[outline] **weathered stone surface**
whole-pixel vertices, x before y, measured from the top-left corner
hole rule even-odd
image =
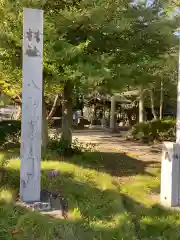
[[[43,189],[42,189],[40,193],[40,201],[43,202],[49,202],[50,204],[50,200],[51,192],[49,190]]]
[[[164,144],[162,157],[161,170],[161,193],[160,198],[161,202],[164,206],[175,207],[179,206],[179,183],[180,175],[179,171],[180,163],[180,145],[177,143],[169,142],[165,142]]]
[[[31,208],[34,210],[41,211],[47,211],[51,210],[51,206],[50,203],[44,202],[36,202],[33,204],[31,204]]]
[[[68,216],[68,205],[67,201],[60,193],[56,191],[52,191],[44,189],[42,189],[41,192],[40,197],[41,195],[41,201],[37,201],[29,203],[27,203],[20,201],[16,203],[19,205],[30,209],[33,211],[37,211],[43,214],[46,214],[53,217],[58,218],[67,218]]]
[[[43,44],[43,10],[25,8],[24,11],[23,39],[23,73],[22,96],[22,121],[21,128],[22,126],[21,137],[21,158],[20,181],[20,196],[21,200],[27,202],[36,201],[40,201],[40,171],[41,149],[41,142],[42,108],[42,93],[43,89],[42,78],[42,66]]]

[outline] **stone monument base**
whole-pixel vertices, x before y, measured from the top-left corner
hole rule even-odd
[[[67,202],[63,196],[62,196],[58,193],[43,189],[42,191],[41,189],[41,197],[40,201],[30,202],[26,202],[20,201],[20,200],[16,202],[16,205],[29,209],[29,210],[39,212],[39,213],[48,215],[55,218],[66,219],[68,216],[68,206]]]

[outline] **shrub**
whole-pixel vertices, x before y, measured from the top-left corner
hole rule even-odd
[[[16,142],[19,141],[20,134],[21,128],[21,121],[13,120],[7,120],[5,121],[1,121],[0,124],[0,144],[2,147],[2,143],[3,144],[10,141],[12,142]]]
[[[129,137],[136,140],[140,140],[144,142],[163,141],[174,141],[175,139],[175,129],[176,123],[175,119],[174,119],[166,118],[168,119],[159,120],[155,120],[142,123],[139,123],[134,126],[133,127],[129,132],[128,137]]]
[[[57,153],[62,156],[70,156],[75,154],[77,155],[86,152],[91,152],[96,151],[95,146],[95,144],[89,143],[85,143],[79,142],[77,138],[73,141],[70,148],[67,148],[66,146],[60,138],[56,136],[52,139],[51,139],[48,145],[48,150],[53,151]]]
[[[9,161],[4,155],[0,155],[0,187],[1,187],[3,179],[6,173],[6,167],[9,162]]]

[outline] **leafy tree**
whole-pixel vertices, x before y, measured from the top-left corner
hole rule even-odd
[[[163,78],[164,84],[173,76],[175,68],[177,55],[177,39],[173,36],[172,32],[177,28],[179,20],[178,16],[169,19],[162,9],[162,2],[155,2],[150,6],[139,4],[132,5],[131,1],[116,0],[94,1],[83,0],[75,1],[50,1],[44,0],[40,1],[6,0],[1,0],[0,5],[0,25],[2,33],[0,37],[0,47],[1,87],[3,91],[9,94],[21,96],[21,57],[22,19],[23,7],[35,7],[44,9],[44,20],[45,24],[44,29],[44,88],[45,96],[51,99],[56,95],[61,94],[63,98],[63,116],[62,139],[67,148],[71,146],[72,137],[71,133],[73,104],[79,95],[86,95],[89,91],[96,90],[106,93],[117,91],[121,91],[128,86],[131,88],[150,89],[152,93],[156,86],[160,86]],[[175,63],[171,64],[172,57]]]
[[[124,33],[124,44],[120,35],[120,37],[118,51],[115,56],[113,64],[115,74],[114,75],[114,88],[122,89],[125,85],[124,82],[131,87],[138,88],[144,90],[149,89],[152,99],[152,93],[155,88],[160,88],[162,80],[164,82],[164,86],[167,90],[169,84],[165,84],[171,82],[174,84],[174,78],[177,77],[177,52],[178,40],[174,33],[179,23],[179,16],[175,16],[171,18],[164,12],[162,12],[161,5],[155,4],[148,7],[142,4],[140,5],[136,5],[131,9],[129,9],[129,13],[134,20],[129,30]],[[153,108],[153,98],[152,101],[152,109],[154,113]]]
[[[63,2],[44,1],[40,2],[34,1],[10,1],[1,0],[1,6],[2,18],[1,25],[3,33],[1,37],[1,65],[3,76],[3,85],[4,87],[6,82],[8,86],[13,85],[14,91],[20,95],[21,91],[21,44],[22,14],[23,6],[30,7],[42,7],[45,11],[45,23],[44,34],[45,38],[44,45],[44,87],[46,95],[51,96],[62,91],[63,99],[63,114],[62,141],[65,142],[68,148],[71,144],[72,106],[72,100],[74,89],[81,85],[92,86],[90,87],[96,86],[106,78],[110,77],[108,66],[108,54],[105,55],[97,51],[91,47],[91,52],[88,47],[92,41],[89,36],[82,36],[80,29],[85,27],[98,30],[100,33],[101,23],[107,22],[106,15],[102,3],[86,3],[83,1],[76,4],[72,1],[67,4]],[[4,75],[8,76],[6,81]]]

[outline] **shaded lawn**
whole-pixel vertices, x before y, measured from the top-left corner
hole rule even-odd
[[[156,195],[159,188],[159,169],[147,163],[142,163],[135,159],[135,164],[131,158],[129,161],[121,153],[119,156],[119,161],[123,163],[123,167],[116,168],[116,163],[118,162],[118,156],[116,156],[113,173],[113,158],[106,155],[107,159],[103,166],[103,159],[99,161],[99,155],[93,154],[94,155],[78,156],[68,160],[60,159],[50,154],[48,156],[48,161],[42,161],[42,187],[45,188],[55,189],[63,193],[67,199],[69,204],[69,216],[67,220],[59,220],[28,211],[14,205],[12,201],[16,192],[19,188],[19,160],[11,160],[6,167],[7,171],[1,184],[0,195],[1,202],[0,205],[0,239],[11,239],[54,240],[58,239],[75,240],[107,240],[154,239],[174,239],[172,240],[180,239],[179,227],[180,227],[179,213],[167,211],[152,200],[151,195],[155,189]],[[53,180],[49,180],[48,173],[49,169],[59,169],[60,175]],[[121,176],[128,176],[132,178],[129,182],[121,183],[119,180],[117,168]],[[111,163],[109,168],[107,164],[108,158]],[[138,163],[142,165],[138,168]],[[128,169],[133,169],[133,171],[128,171]]]
[[[153,173],[152,169],[156,169],[155,170],[160,168],[160,162],[158,161],[143,161],[135,158],[135,157],[125,154],[127,153],[98,152],[86,152],[84,155],[80,156],[75,156],[72,158],[68,158],[64,159],[65,162],[72,163],[81,167],[95,170],[99,172],[99,171],[103,173],[105,172],[109,174],[113,177],[129,177],[137,175],[148,175],[152,177]],[[151,171],[148,170],[150,169]]]

